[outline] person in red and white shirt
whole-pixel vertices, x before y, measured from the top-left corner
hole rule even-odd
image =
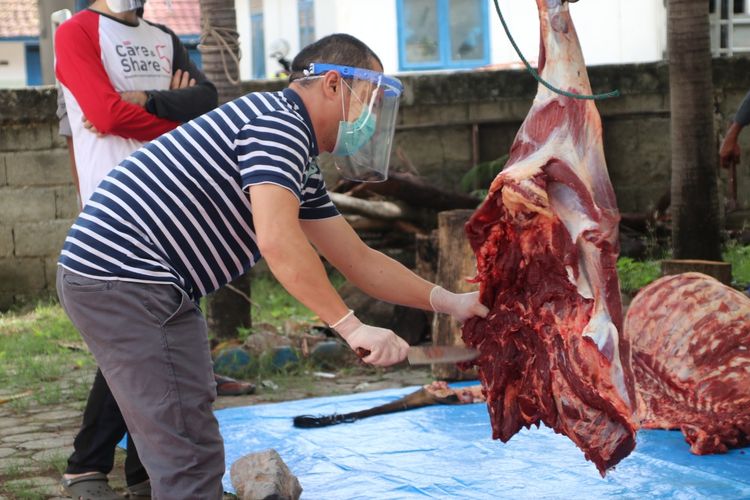
[[[82,205],[86,202],[100,181],[113,167],[145,143],[214,108],[218,104],[216,89],[193,64],[178,37],[166,27],[148,22],[137,15],[138,7],[119,12],[108,5],[123,3],[117,0],[96,0],[88,9],[78,13],[59,27],[55,35],[56,75],[63,91],[72,133]],[[139,0],[125,0],[128,7],[144,3]],[[194,85],[183,85],[190,79],[194,79]],[[178,85],[172,83],[177,77]]]

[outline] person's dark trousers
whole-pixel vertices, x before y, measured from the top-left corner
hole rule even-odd
[[[77,474],[89,472],[100,472],[108,475],[113,467],[114,462],[115,448],[128,430],[119,408],[100,370],[98,368],[95,377],[84,412],[82,425],[74,441],[74,451],[68,459],[68,466],[65,472],[69,474]],[[128,433],[127,454],[125,462],[125,473],[127,485],[131,486],[143,482],[149,478],[139,458],[134,444]]]

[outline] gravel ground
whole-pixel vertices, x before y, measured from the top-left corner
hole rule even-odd
[[[80,390],[71,390],[69,399],[63,402],[45,405],[30,397],[23,397],[0,405],[0,500],[23,499],[53,499],[62,498],[59,481],[68,456],[72,451],[72,443],[81,420],[86,394]],[[337,372],[335,378],[325,378],[311,374],[282,380],[275,384],[256,381],[259,389],[255,395],[232,397],[219,397],[215,405],[217,409],[322,396],[334,395],[427,384],[432,380],[429,367],[415,368],[400,366],[385,370],[355,367]],[[123,467],[125,452],[117,450],[115,468],[109,476],[112,488],[124,494],[125,482]],[[93,381],[94,369],[73,370],[64,376],[72,388],[82,383],[89,384]],[[0,391],[0,401],[10,395]]]

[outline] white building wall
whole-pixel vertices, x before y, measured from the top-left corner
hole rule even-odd
[[[396,1],[352,0],[316,0],[315,4],[316,14],[316,37],[320,38],[333,33],[348,33],[358,38],[368,45],[380,58],[387,73],[395,73],[398,69],[398,45]]]
[[[666,11],[663,2],[654,0],[602,0],[570,4],[570,9],[581,44],[585,60],[590,65],[646,62],[662,60],[666,45]],[[538,10],[534,2],[519,2],[515,0],[499,0],[500,7],[513,37],[526,58],[532,62],[538,59],[539,36]],[[489,0],[490,10],[491,64],[506,64],[520,61],[506,35],[496,13],[493,0]]]
[[[25,87],[27,78],[25,56],[25,46],[23,42],[4,42],[0,41],[0,88],[4,88]]]
[[[506,23],[517,45],[528,61],[534,66],[538,58],[539,36],[539,30],[538,11],[535,2],[527,1],[522,3],[514,0],[498,0]],[[507,37],[497,14],[492,0],[488,0],[490,5],[488,12],[490,19],[490,65],[517,65],[520,60]]]
[[[662,1],[652,0],[608,0],[604,2],[582,2],[571,5],[571,13],[577,28],[586,60],[588,64],[612,64],[648,62],[662,60],[666,46],[666,9]]]
[[[271,79],[276,72],[282,69],[276,60],[269,57],[271,44],[278,39],[284,39],[290,46],[290,57],[294,56],[299,50],[299,36],[297,0],[263,0],[264,41],[266,52],[266,76]],[[242,80],[252,80],[252,73],[253,61],[250,0],[235,0],[235,7],[237,19],[237,28],[240,38],[241,59],[240,64],[240,74]]]
[[[297,0],[264,0],[263,4],[264,24],[264,36],[266,52],[266,73],[269,78],[273,77],[274,73],[282,69],[277,61],[269,57],[271,44],[278,39],[284,39],[290,46],[290,53],[288,57],[290,61],[299,50],[299,21]]]
[[[337,32],[338,20],[337,15],[339,0],[315,0],[314,10],[315,20],[316,38],[320,38],[325,35]]]
[[[571,4],[570,8],[581,42],[586,62],[591,65],[645,62],[661,60],[666,47],[666,8],[661,0],[599,0]],[[367,43],[381,58],[386,73],[398,73],[398,44],[396,0],[315,0],[315,38],[338,32],[350,33]],[[514,39],[528,60],[537,61],[539,40],[538,11],[534,0],[498,0]],[[265,39],[266,49],[277,38],[285,38],[291,46],[290,59],[300,51],[297,0],[264,0]],[[490,65],[513,66],[521,63],[506,36],[495,10],[494,0],[487,0],[490,20]],[[249,5],[249,0],[235,0],[238,7],[238,24],[243,42],[243,78],[248,78],[251,69],[249,37],[249,7],[239,8],[243,1]],[[270,77],[278,68],[278,63],[268,58],[266,65]]]

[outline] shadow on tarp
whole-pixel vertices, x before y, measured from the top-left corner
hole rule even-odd
[[[640,431],[636,450],[603,479],[571,441],[547,428],[524,430],[505,443],[493,441],[485,403],[453,406],[441,405],[368,418],[352,423],[316,429],[297,429],[292,426],[292,417],[303,414],[324,415],[362,410],[392,401],[419,388],[412,387],[221,410],[216,412],[225,444],[227,471],[224,477],[224,489],[234,492],[229,475],[230,464],[244,455],[270,448],[276,449],[304,487],[302,498],[311,500],[445,498],[476,499],[530,499],[553,498],[577,499],[622,498],[643,499],[750,498],[750,448],[721,455],[693,456],[681,433],[674,431]]]

